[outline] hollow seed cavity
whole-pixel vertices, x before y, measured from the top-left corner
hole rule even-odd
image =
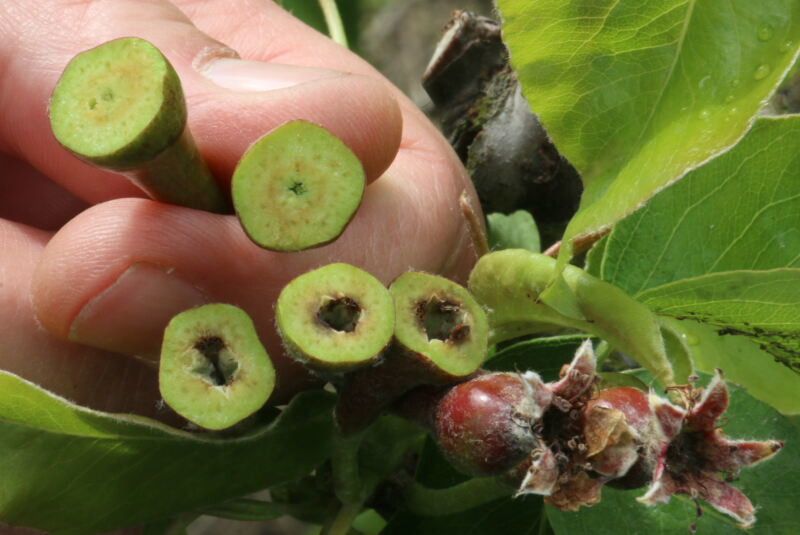
[[[458,343],[468,338],[470,327],[465,322],[467,314],[460,304],[448,299],[443,299],[437,296],[433,296],[426,301],[418,302],[416,314],[421,327],[425,332],[429,341],[440,340],[445,342]]]
[[[349,297],[345,296],[329,300],[319,309],[317,316],[319,321],[327,327],[340,332],[352,332],[355,330],[361,315],[361,307],[356,301]]]
[[[304,183],[299,181],[295,181],[288,189],[298,196],[304,195],[308,191]]]
[[[202,355],[203,359],[192,371],[200,376],[214,386],[228,386],[234,381],[234,377],[238,369],[238,364],[236,360],[232,358],[228,351],[224,351],[227,347],[225,342],[220,336],[205,336],[197,341],[193,347],[197,351]]]

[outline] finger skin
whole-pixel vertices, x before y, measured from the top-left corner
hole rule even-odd
[[[450,147],[419,110],[360,59],[317,35],[267,2],[267,19],[256,18],[263,26],[251,25],[249,8],[260,2],[236,2],[237,10],[205,12],[248,31],[211,36],[243,50],[244,58],[337,69],[358,74],[321,79],[285,89],[252,93],[222,89],[200,73],[209,56],[231,54],[228,49],[197,31],[180,12],[155,1],[135,2],[136,11],[125,11],[126,2],[92,2],[79,19],[92,21],[81,38],[65,36],[60,44],[46,36],[35,46],[18,40],[19,57],[34,58],[36,68],[49,74],[41,78],[52,85],[80,39],[95,41],[132,33],[150,39],[164,50],[185,81],[193,136],[223,184],[246,146],[273,125],[294,118],[306,118],[332,129],[361,157],[372,178],[384,175],[367,189],[363,206],[339,241],[320,249],[289,255],[265,251],[250,243],[233,217],[208,214],[131,197],[138,195],[126,182],[83,165],[41,135],[49,89],[42,92],[31,78],[19,84],[32,95],[19,112],[8,105],[9,86],[0,81],[0,112],[8,110],[18,123],[24,111],[32,124],[12,133],[0,124],[0,146],[21,155],[83,199],[99,204],[77,216],[53,237],[39,260],[29,295],[42,326],[60,339],[71,339],[112,352],[157,357],[161,333],[170,316],[192,299],[169,301],[177,308],[141,306],[134,299],[117,306],[112,298],[103,302],[108,321],[126,332],[126,336],[93,336],[91,327],[75,328],[83,313],[137,264],[152,266],[175,275],[200,292],[205,300],[233,303],[251,313],[277,367],[281,392],[291,392],[301,380],[297,367],[284,358],[274,327],[273,304],[283,284],[298,274],[332,261],[350,262],[369,270],[386,283],[409,268],[439,273],[464,282],[476,256],[457,201],[464,191],[475,197],[469,178]],[[57,49],[54,60],[36,57],[40,45]],[[0,44],[0,65],[8,57]],[[204,2],[196,2],[197,12],[204,12]]]
[[[3,252],[3,264],[0,270],[0,309],[2,313],[0,324],[0,369],[14,373],[78,404],[112,412],[135,412],[146,415],[175,420],[158,408],[156,401],[159,397],[155,368],[123,355],[110,353],[61,340],[46,331],[36,322],[30,297],[32,273],[49,237],[47,233],[15,223],[0,220],[0,242]]]
[[[198,71],[215,58],[236,56],[236,52],[199,31],[175,6],[165,1],[120,0],[87,2],[7,0],[0,5],[0,29],[9,35],[0,41],[0,67],[5,72],[0,84],[0,150],[27,162],[85,201],[95,203],[119,197],[142,196],[140,191],[118,175],[99,170],[77,159],[59,146],[51,132],[47,112],[49,98],[60,74],[73,56],[113,38],[134,35],[150,40],[166,54],[180,75],[189,110],[189,126],[218,179],[226,189],[236,162],[247,147],[262,135],[287,120],[301,118],[320,124],[341,138],[362,159],[369,181],[377,178],[391,163],[400,141],[401,116],[393,96],[383,83],[346,73],[275,91],[233,91],[213,83]]]
[[[464,281],[474,260],[474,252],[466,242],[468,235],[458,213],[436,208],[442,199],[416,187],[415,180],[398,181],[382,180],[369,187],[362,207],[339,241],[319,249],[293,254],[269,252],[252,244],[234,217],[177,208],[146,200],[123,199],[97,205],[70,222],[50,241],[36,271],[32,297],[36,311],[44,326],[64,339],[73,336],[82,310],[110,287],[132,266],[141,263],[161,267],[200,290],[209,302],[227,302],[241,307],[253,317],[260,334],[278,368],[279,388],[292,390],[300,376],[283,355],[282,347],[274,328],[274,303],[282,287],[298,274],[333,261],[348,262],[362,267],[387,283],[409,268],[446,274]],[[78,327],[83,341],[115,351],[156,357],[160,346],[160,333],[172,315],[182,310],[185,302],[178,300],[174,309],[161,310],[160,314],[130,298],[123,307],[103,309],[102,318],[114,318],[115,325],[127,336],[94,337],[85,325]],[[438,195],[452,196],[447,188],[441,188]],[[133,337],[137,346],[122,345]]]
[[[77,214],[87,208],[87,204],[74,196],[22,161],[0,154],[0,218],[23,224],[44,230],[56,230]]]

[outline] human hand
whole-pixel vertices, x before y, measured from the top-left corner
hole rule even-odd
[[[463,281],[476,258],[457,201],[464,190],[474,196],[468,177],[447,143],[414,105],[370,66],[266,0],[149,0],[43,1],[7,0],[0,5],[0,239],[3,245],[0,267],[0,366],[75,401],[105,410],[154,414],[158,395],[154,367],[122,354],[156,360],[164,326],[175,312],[207,302],[228,302],[242,307],[252,316],[278,370],[280,397],[296,389],[303,374],[283,356],[274,328],[273,304],[283,284],[301,272],[335,260],[360,265],[386,282],[410,268],[435,272]],[[151,201],[121,176],[98,170],[74,158],[58,145],[50,130],[47,112],[49,95],[67,62],[77,53],[123,35],[151,40],[171,60],[182,80],[189,110],[189,126],[204,156],[225,190],[239,157],[252,141],[286,120],[303,118],[325,126],[349,145],[364,163],[370,185],[358,214],[340,239],[327,247],[286,255],[262,250],[248,240],[234,216],[212,214]]]

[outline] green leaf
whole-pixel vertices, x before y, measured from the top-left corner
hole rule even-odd
[[[278,0],[282,7],[309,26],[328,36],[328,29],[318,0]],[[352,47],[356,47],[360,33],[360,20],[363,12],[369,9],[374,9],[378,6],[369,6],[370,2],[366,0],[337,0],[336,3],[344,25],[348,41]]]
[[[94,533],[154,521],[251,493],[274,484],[302,477],[322,462],[328,454],[332,430],[332,396],[320,390],[297,396],[276,420],[239,438],[223,439],[183,432],[141,417],[101,413],[77,406],[7,372],[0,372],[0,522],[37,528],[56,534]]]
[[[517,499],[500,499],[462,513],[452,515],[433,517],[419,517],[406,513],[401,513],[392,518],[386,528],[382,531],[382,535],[496,535],[500,534],[531,535],[539,533],[541,522],[546,522],[542,513],[542,499],[537,497],[526,497]]]
[[[720,336],[714,327],[687,320],[681,321],[669,317],[662,320],[669,324],[674,332],[680,332],[696,368],[707,373],[711,373],[718,368],[723,371],[727,380],[744,386],[747,392],[755,398],[771,405],[783,414],[790,415],[800,415],[800,376],[785,366],[777,362],[748,338],[732,335]]]
[[[504,498],[487,503],[460,513],[441,516],[417,516],[407,511],[400,511],[391,518],[381,535],[496,535],[500,533],[518,535],[545,533],[539,531],[543,523],[543,530],[548,528],[540,497],[527,497],[519,499]],[[468,479],[454,470],[442,457],[430,438],[423,449],[417,473],[417,478],[419,482],[432,488],[444,488],[459,484]]]
[[[247,498],[237,498],[217,505],[204,508],[199,512],[203,514],[227,519],[243,521],[266,521],[278,518],[286,513],[285,508],[280,504],[259,500]]]
[[[617,387],[630,387],[647,392],[651,388],[633,373],[611,372],[599,372],[598,375],[600,380],[597,387],[601,390]]]
[[[691,173],[683,180],[660,193],[644,208],[618,224],[609,237],[600,277],[634,294],[677,280],[715,272],[739,270],[762,270],[800,266],[800,116],[760,118],[745,138],[732,150]]]
[[[378,513],[373,509],[367,509],[360,514],[353,522],[353,529],[362,535],[379,535],[387,524],[386,520]]]
[[[587,253],[584,268],[588,273],[596,277],[601,278],[601,269],[603,258],[604,260],[606,246],[608,242],[608,236],[605,236],[595,243]]]
[[[359,453],[359,464],[362,476],[371,492],[381,481],[393,473],[401,464],[410,452],[420,450],[425,439],[425,433],[420,427],[399,417],[391,415],[385,415],[373,424],[368,431],[361,445]]]
[[[673,374],[655,314],[615,286],[601,281],[575,266],[567,266],[562,279],[574,297],[584,321],[564,316],[540,301],[540,294],[555,274],[556,261],[548,256],[515,249],[494,252],[484,255],[475,266],[469,278],[469,288],[478,302],[487,308],[493,342],[498,342],[526,334],[549,332],[563,328],[570,328],[593,334],[606,340],[615,348],[627,354],[655,373],[666,384],[672,384]]]
[[[730,384],[731,401],[724,430],[730,437],[753,439],[778,439],[786,441],[785,448],[774,458],[756,466],[743,470],[735,485],[744,491],[758,508],[756,525],[746,533],[756,535],[788,535],[797,533],[797,504],[800,499],[800,487],[796,483],[800,477],[800,430],[786,417],[781,416],[775,410],[751,397],[742,389]],[[706,506],[702,517],[696,517],[696,505],[686,496],[674,496],[669,504],[650,508],[637,502],[635,498],[644,494],[644,489],[625,491],[603,488],[601,503],[576,513],[562,512],[547,506],[547,515],[557,535],[615,535],[622,533],[657,535],[688,533],[690,524],[696,523],[698,535],[742,535],[742,531]]]
[[[519,210],[511,214],[494,213],[487,215],[488,227],[488,239],[491,250],[512,249],[525,249],[536,253],[540,252],[540,238],[536,224],[531,214],[524,210]]]
[[[721,334],[738,334],[752,338],[766,351],[794,370],[800,372],[800,269],[778,269],[766,271],[735,271],[709,274],[664,285],[645,291],[638,296],[641,301],[660,314],[675,317],[688,318],[722,327]]]
[[[557,380],[562,366],[569,363],[573,358],[579,346],[588,337],[581,335],[566,335],[550,337],[530,339],[511,344],[499,350],[495,354],[483,367],[489,370],[496,371],[516,371],[520,372],[530,370],[537,372],[546,381]]]
[[[734,145],[744,135],[763,103],[775,89],[795,59],[800,41],[800,3],[793,0],[733,0],[726,2],[687,0],[638,1],[634,0],[538,0],[498,0],[504,23],[504,37],[527,99],[560,151],[579,170],[585,186],[580,209],[566,230],[564,244],[577,237],[593,234],[631,213],[654,194],[706,160]],[[569,255],[569,247],[562,247],[562,254]]]
[[[693,365],[691,355],[691,351],[680,330],[675,330],[666,318],[659,318],[659,321],[667,355],[672,365],[675,377],[676,384],[687,384],[689,376],[693,375]]]

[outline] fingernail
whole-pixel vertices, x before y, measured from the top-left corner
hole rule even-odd
[[[217,85],[231,90],[248,92],[269,91],[288,88],[304,83],[341,76],[343,72],[314,68],[236,59],[230,58],[220,58],[201,65],[198,69],[200,73]]]
[[[208,302],[207,296],[197,288],[179,277],[175,272],[149,263],[137,263],[124,272],[114,283],[86,304],[73,322],[70,332],[70,340],[103,349],[148,358],[158,358],[164,329],[173,316],[182,311]]]

